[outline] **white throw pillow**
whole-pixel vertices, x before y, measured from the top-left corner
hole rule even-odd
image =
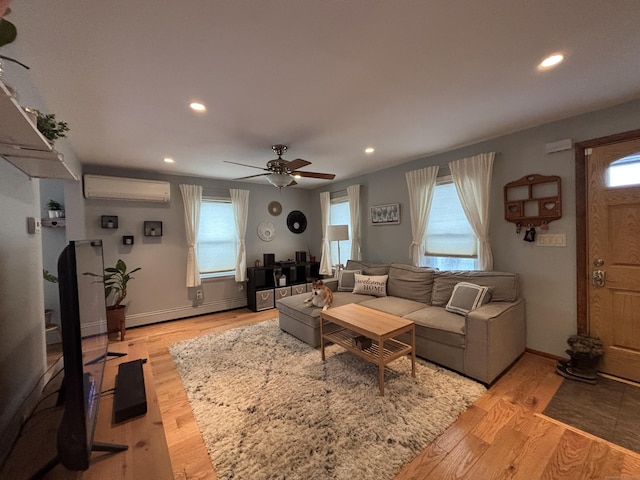
[[[464,315],[482,305],[490,300],[490,288],[466,282],[460,282],[455,285],[451,296],[445,308],[448,311],[459,314]]]
[[[355,274],[360,274],[363,272],[360,270],[340,270],[338,274],[338,284],[337,291],[345,291],[352,292],[355,286]]]
[[[360,294],[375,295],[373,296],[382,297],[387,296],[386,290],[386,286],[388,278],[388,275],[367,276],[367,275],[354,274],[355,276],[355,285],[352,293]]]

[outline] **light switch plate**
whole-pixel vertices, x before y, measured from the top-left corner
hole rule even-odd
[[[566,247],[566,234],[538,234],[536,237],[536,246],[553,247]]]
[[[32,217],[28,217],[27,220],[27,230],[29,234],[39,234],[41,230],[41,222],[39,218]]]

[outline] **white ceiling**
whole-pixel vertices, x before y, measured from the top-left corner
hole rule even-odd
[[[340,180],[466,144],[640,97],[640,0],[482,0],[190,0],[186,1],[148,0],[83,1],[71,0],[25,0],[13,2],[10,19],[18,28],[18,39],[14,45],[20,60],[31,67],[31,75],[50,112],[70,125],[69,141],[82,162],[226,179],[261,173],[256,169],[226,164],[225,160],[262,167],[274,156],[270,145],[283,142],[290,148],[282,158],[289,160],[300,157],[314,163],[302,170],[335,173]],[[554,70],[542,72],[535,68],[541,59],[560,50],[567,60]],[[195,99],[208,105],[207,113],[197,115],[187,107]],[[300,179],[298,188],[319,186],[327,180]],[[363,154],[366,146],[376,147],[374,155]],[[174,157],[176,164],[164,164],[164,156]]]

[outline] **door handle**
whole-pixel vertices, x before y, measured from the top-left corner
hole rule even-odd
[[[605,272],[601,270],[594,270],[592,273],[592,282],[594,286],[599,287],[604,287],[605,285]]]

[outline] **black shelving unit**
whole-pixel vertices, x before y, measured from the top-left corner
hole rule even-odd
[[[295,285],[304,285],[319,277],[319,270],[320,266],[319,262],[304,262],[298,263],[292,262],[272,266],[250,267],[247,270],[247,294],[248,308],[254,311],[257,311],[275,307],[276,290],[283,288],[289,288]],[[279,284],[278,279],[284,274],[286,278],[286,284],[283,286]]]

